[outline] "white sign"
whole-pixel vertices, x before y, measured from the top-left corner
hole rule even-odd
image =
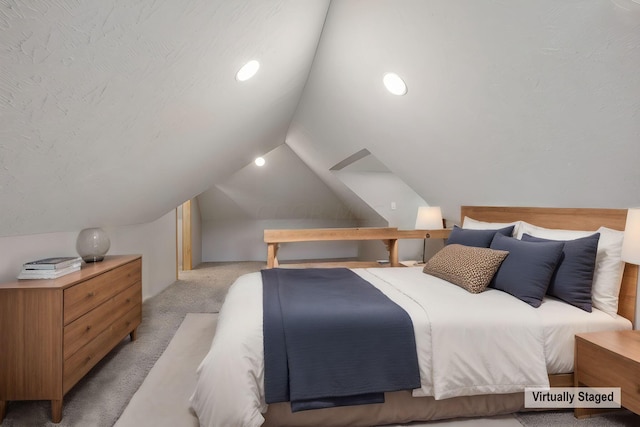
[[[582,387],[564,387],[542,388],[527,388],[525,390],[525,408],[621,408],[621,391],[619,387],[598,388]]]

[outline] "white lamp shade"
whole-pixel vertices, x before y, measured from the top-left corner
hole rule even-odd
[[[621,257],[623,261],[634,264],[640,265],[640,208],[633,208],[628,210],[627,214],[624,238],[622,248],[622,252]]]
[[[424,230],[443,229],[443,221],[442,217],[441,208],[437,207],[424,206],[419,208],[416,220],[415,229],[420,230]]]

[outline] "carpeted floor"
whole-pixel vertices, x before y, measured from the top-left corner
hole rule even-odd
[[[56,424],[50,423],[50,403],[46,401],[22,402],[9,402],[6,417],[1,427],[68,426],[111,427],[118,419],[132,397],[167,346],[188,313],[213,313],[218,312],[224,300],[228,288],[239,275],[259,270],[264,264],[260,262],[240,262],[236,263],[205,263],[190,271],[181,273],[180,279],[160,294],[143,303],[143,320],[138,332],[138,340],[131,344],[127,338],[99,364],[65,396],[62,423]],[[576,420],[570,411],[549,412],[516,414],[516,418],[526,427],[565,426],[592,427],[640,426],[640,417],[627,411],[622,411],[585,420]]]
[[[561,411],[539,412],[520,413],[516,414],[516,418],[526,427],[636,427],[640,425],[640,416],[632,413],[626,410],[617,411],[610,413],[579,420],[574,417],[572,411]]]
[[[190,408],[189,400],[195,388],[197,381],[196,370],[210,348],[215,331],[218,313],[188,313],[166,349],[151,370],[116,423],[115,427],[139,427],[143,426],[164,427],[198,427],[199,423],[196,415]]]

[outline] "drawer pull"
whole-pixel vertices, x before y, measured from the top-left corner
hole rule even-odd
[[[131,302],[131,298],[127,298],[126,301],[126,303],[130,303]]]
[[[86,295],[89,297],[93,297],[95,294],[95,292],[93,291],[90,292]]]
[[[126,326],[130,326],[131,322],[129,321],[127,321],[126,324]]]
[[[91,329],[91,325],[89,325],[86,327],[86,331],[89,331]]]

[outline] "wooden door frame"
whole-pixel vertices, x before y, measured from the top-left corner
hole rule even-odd
[[[181,243],[182,249],[182,271],[191,270],[193,267],[192,253],[191,212],[191,200],[188,200],[177,208],[182,210],[182,242],[179,241],[178,224],[178,212],[176,209],[176,278],[178,274],[180,262],[178,247]]]
[[[191,200],[188,200],[182,204],[182,242],[183,270],[192,270],[193,266],[192,259],[192,236],[191,232],[192,228],[191,223]]]

